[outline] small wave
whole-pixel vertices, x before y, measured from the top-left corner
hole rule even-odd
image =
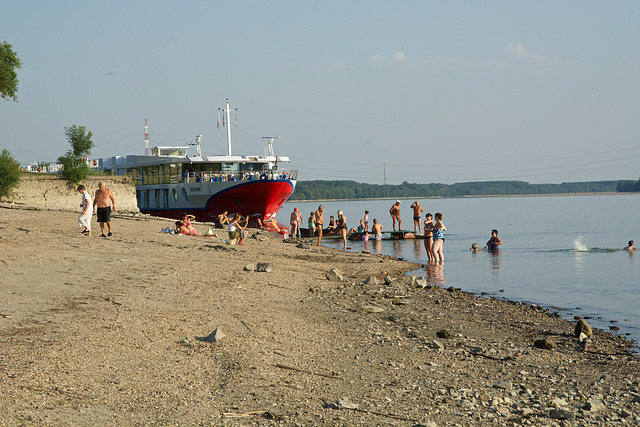
[[[577,252],[588,252],[589,248],[585,246],[582,240],[582,236],[578,236],[573,242],[573,250]]]

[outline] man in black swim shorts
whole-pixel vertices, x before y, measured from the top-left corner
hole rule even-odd
[[[109,188],[108,190],[103,182],[99,182],[98,189],[95,193],[94,200],[94,206],[97,206],[97,219],[99,223],[101,231],[101,237],[112,236],[112,231],[110,218],[110,214],[113,206],[113,212],[115,212],[115,200],[113,194]],[[108,234],[105,235],[104,225],[106,222],[108,229]]]

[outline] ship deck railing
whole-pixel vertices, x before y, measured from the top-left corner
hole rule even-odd
[[[185,172],[181,174],[164,174],[160,173],[152,174],[144,174],[138,179],[139,185],[169,184],[190,183],[222,182],[229,181],[276,181],[297,180],[297,170],[293,169],[289,170],[270,170],[262,172],[233,172],[229,173],[204,171],[200,172]]]

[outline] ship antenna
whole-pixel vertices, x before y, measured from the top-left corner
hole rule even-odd
[[[229,100],[230,99],[226,98],[226,109],[223,109],[219,108],[219,111],[222,111],[223,115],[223,119],[226,116],[227,135],[228,149],[228,156],[232,156],[231,140],[230,121],[230,113]],[[232,110],[237,112],[238,108],[234,108],[234,110]],[[223,126],[225,125],[225,121],[223,120]]]
[[[274,156],[273,143],[275,138],[276,139],[280,139],[281,137],[282,136],[278,136],[276,137],[261,137],[264,139],[268,139],[267,154],[269,156]]]
[[[145,156],[149,156],[150,155],[149,136],[148,126],[147,119],[145,119],[144,133],[145,151]]]
[[[197,150],[198,156],[201,157],[202,157],[201,150],[200,142],[201,142],[202,135],[196,135],[195,138],[195,142],[191,143],[186,143],[189,145],[195,145]]]

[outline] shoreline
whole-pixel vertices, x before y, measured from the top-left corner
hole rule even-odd
[[[435,196],[419,197],[394,197],[372,198],[348,199],[319,199],[293,200],[289,199],[286,203],[305,202],[329,202],[352,201],[381,200],[403,200],[442,199],[475,198],[499,198],[522,197],[551,197],[574,196],[578,197],[585,196],[599,196],[622,195],[637,195],[640,193],[628,192],[596,192],[592,193],[562,193],[540,194],[524,194],[502,195],[475,195],[448,197]]]
[[[565,321],[538,307],[431,286],[403,274],[418,265],[387,257],[284,242],[271,233],[251,229],[246,248],[207,238],[159,234],[166,222],[145,216],[113,217],[113,238],[83,237],[78,231],[75,212],[0,209],[0,234],[2,278],[0,324],[2,372],[0,376],[0,424],[59,423],[74,425],[117,423],[126,425],[146,423],[244,425],[248,423],[342,425],[441,423],[492,423],[505,426],[512,419],[546,423],[566,417],[587,422],[612,420],[632,424],[640,421],[638,371],[640,360],[624,337],[596,329],[586,353],[573,335],[574,322]],[[549,338],[556,346],[549,351],[532,347],[535,339]],[[333,268],[341,270],[344,281],[329,281],[325,273]],[[218,328],[225,336],[218,342],[200,341]],[[249,271],[259,263],[271,264],[271,272]],[[451,333],[450,339],[436,336],[444,328]]]

